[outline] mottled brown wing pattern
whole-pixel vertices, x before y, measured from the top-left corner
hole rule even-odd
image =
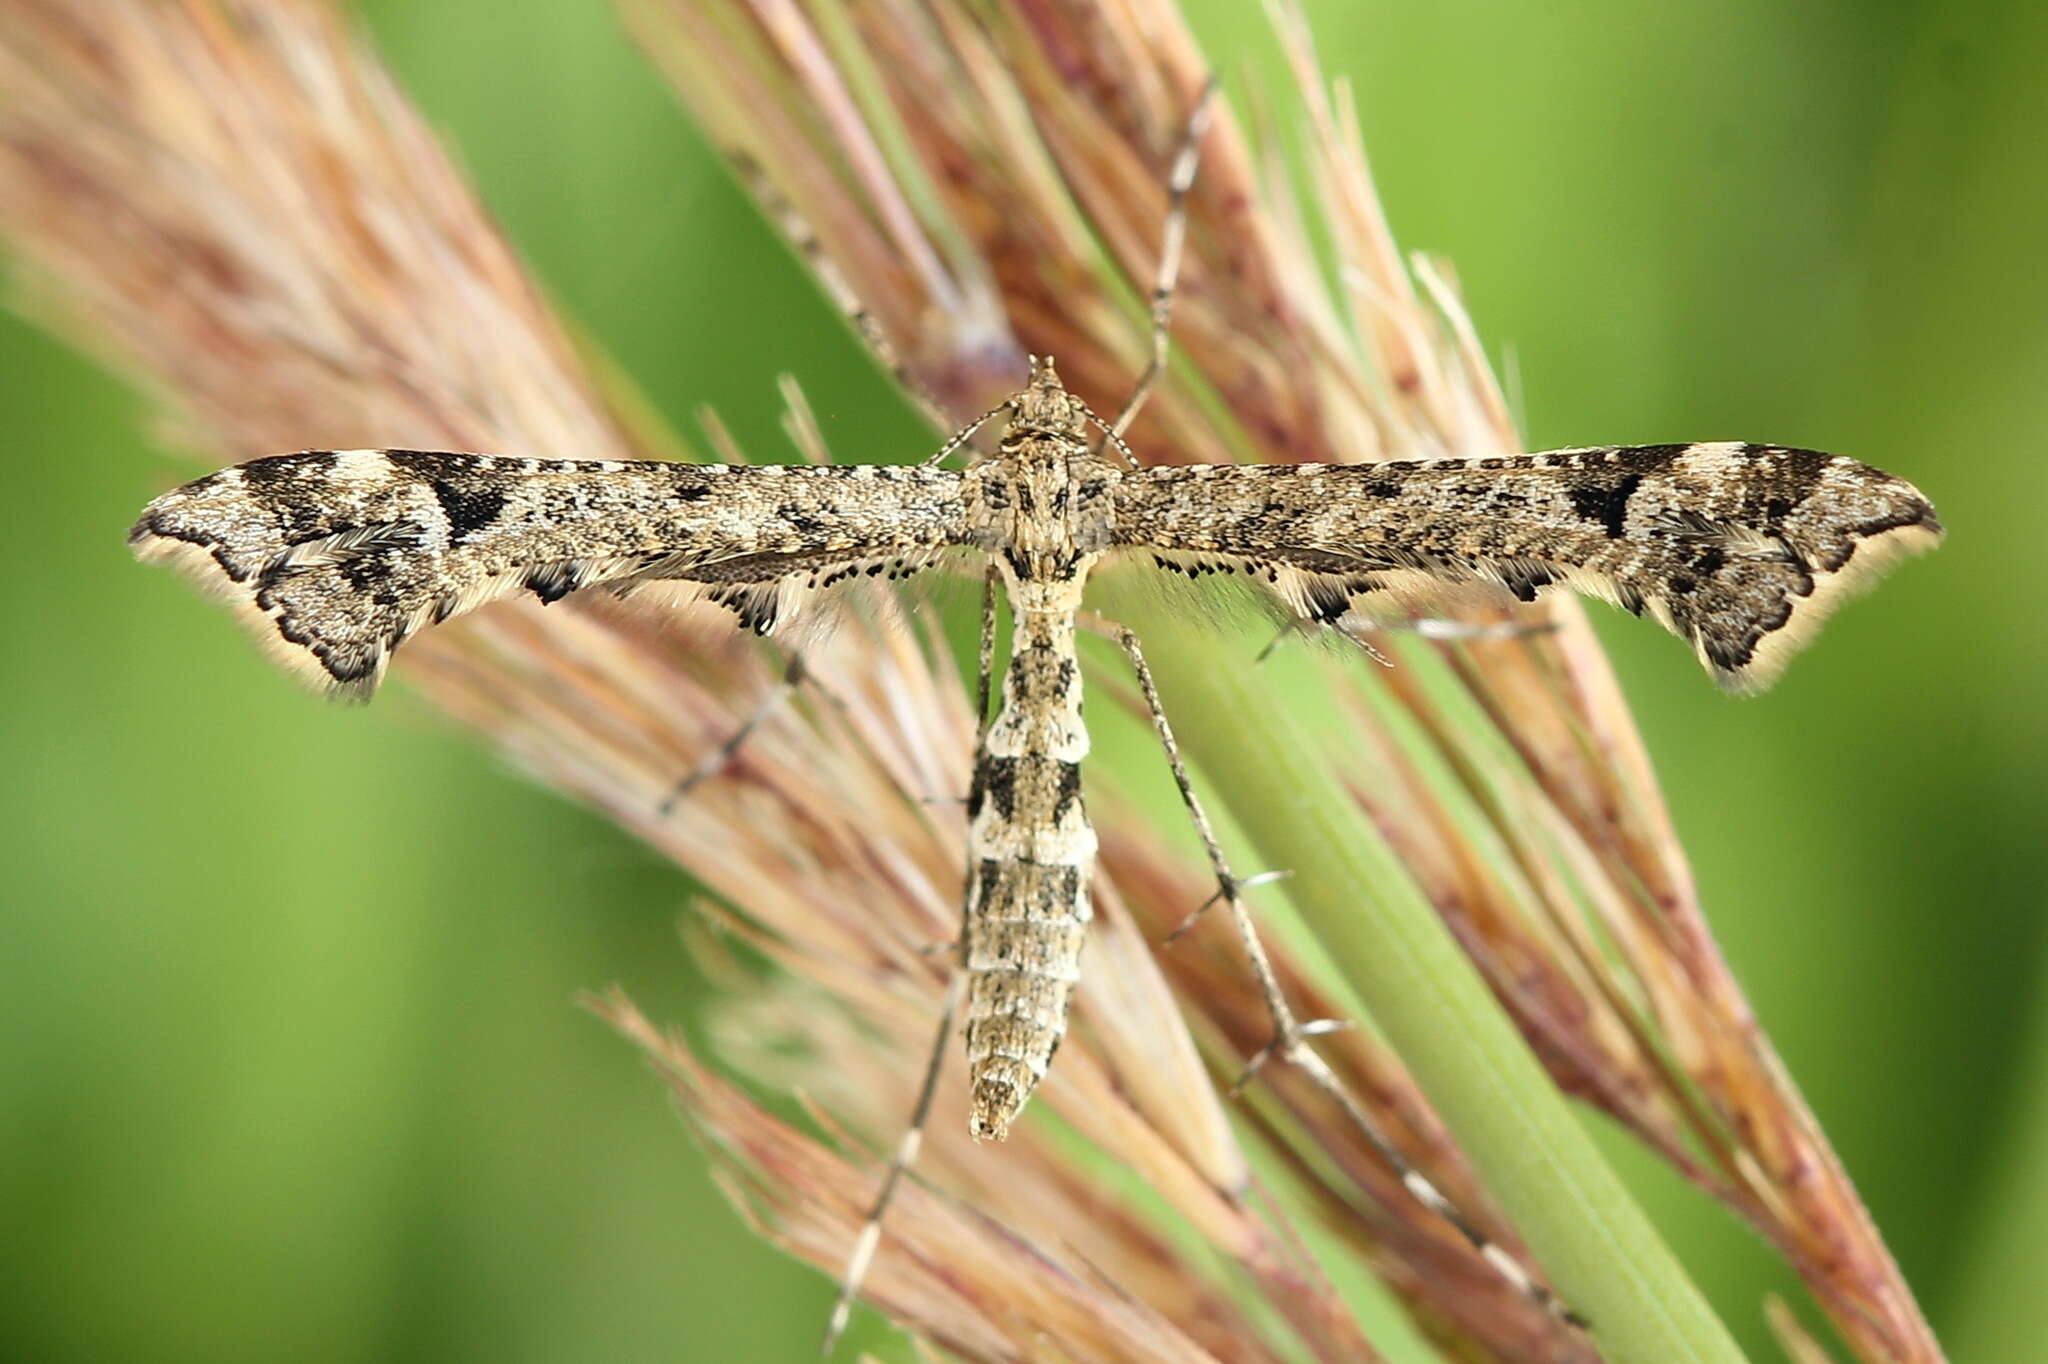
[[[521,589],[547,603],[596,584],[623,592],[662,582],[731,607],[743,625],[765,635],[794,616],[816,591],[855,574],[907,574],[937,559],[961,535],[961,475],[947,471],[889,466],[738,466],[522,459],[472,454],[363,450],[306,452],[255,460],[185,485],[151,502],[129,536],[139,558],[169,561],[232,604],[289,671],[346,696],[373,691],[393,650],[417,630]]]
[[[1931,505],[1912,485],[1851,459],[1739,442],[1568,450],[1504,457],[1331,465],[1157,467],[1126,475],[1118,494],[1116,541],[1182,574],[1243,573],[1304,619],[1333,624],[1444,610],[1477,596],[1528,601],[1555,585],[1652,617],[1688,643],[1722,687],[1743,693],[1767,687],[1835,605],[1900,555],[1932,547],[1942,530]]]

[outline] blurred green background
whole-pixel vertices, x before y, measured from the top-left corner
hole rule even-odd
[[[1311,4],[1328,67],[1355,76],[1378,180],[1403,243],[1452,256],[1483,334],[1514,376],[1534,446],[1745,437],[1845,451],[1914,479],[1939,502],[1952,540],[1848,611],[1772,695],[1740,704],[1718,697],[1670,640],[1603,614],[1726,951],[1959,1362],[2048,1358],[2048,1190],[2047,635],[2038,598],[2048,531],[2048,233],[2048,12],[2033,6],[1821,3]],[[638,1059],[570,1003],[576,990],[623,981],[658,1018],[687,1015],[693,986],[673,936],[684,880],[606,824],[518,780],[400,691],[367,712],[322,708],[262,665],[223,612],[125,556],[120,535],[143,500],[194,465],[149,441],[139,398],[11,315],[0,319],[0,409],[13,436],[0,542],[0,868],[0,1358],[26,1360],[748,1360],[810,1357],[830,1287],[746,1237]],[[756,448],[775,443],[775,374],[799,374],[841,454],[895,455],[924,439],[597,3],[384,0],[363,7],[381,49],[565,307],[602,338],[678,425],[708,401]],[[1624,1154],[1625,1168],[1747,1346],[1771,1359],[1757,1298],[1791,1283],[1751,1236],[1664,1174]],[[1213,0],[1191,6],[1213,52],[1257,48],[1255,5]]]

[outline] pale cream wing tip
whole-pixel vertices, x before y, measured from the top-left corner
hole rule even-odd
[[[1931,504],[1912,491],[1924,512],[1919,519],[1858,538],[1852,555],[1835,572],[1814,572],[1811,592],[1788,603],[1788,614],[1782,625],[1757,640],[1750,661],[1740,668],[1721,667],[1700,650],[1701,661],[1722,689],[1733,695],[1756,695],[1775,684],[1793,658],[1815,639],[1822,625],[1842,603],[1871,589],[1897,563],[1936,548],[1946,533]]]
[[[274,664],[304,687],[342,703],[359,704],[370,700],[386,672],[382,659],[371,674],[350,678],[337,677],[308,646],[285,637],[276,615],[261,608],[249,584],[237,580],[207,547],[153,530],[153,517],[177,495],[173,493],[150,504],[126,538],[137,561],[170,567],[207,596],[227,604],[237,622]]]

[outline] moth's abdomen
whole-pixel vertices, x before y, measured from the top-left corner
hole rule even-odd
[[[1092,909],[1089,888],[1097,844],[1080,795],[1079,763],[1089,748],[1080,710],[1080,682],[1070,613],[1023,613],[1017,620],[1015,647],[1003,688],[1003,706],[984,739],[969,800],[971,858],[966,899],[964,957],[969,980],[966,1033],[973,1107],[971,1128],[978,1139],[1001,1139],[1045,1072],[1064,1033],[1070,998]]]

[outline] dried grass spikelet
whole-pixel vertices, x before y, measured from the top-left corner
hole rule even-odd
[[[1505,1114],[1476,1114],[1357,928],[1410,899],[1448,925],[1561,1089],[1602,1108],[1779,1247],[1858,1359],[1936,1361],[1940,1353],[1873,1226],[1717,954],[1630,718],[1575,607],[1562,604],[1551,635],[1401,650],[1395,670],[1301,664],[1316,705],[1345,722],[1316,736],[1210,723],[1253,692],[1241,668],[1154,638],[1185,739],[1259,852],[1318,858],[1271,824],[1275,780],[1322,792],[1319,836],[1358,861],[1288,884],[1298,914],[1276,958],[1305,1014],[1354,1014],[1361,996],[1452,1121],[1443,1121],[1393,1050],[1363,1032],[1324,1039],[1329,1061],[1413,1162],[1520,1254],[1508,1207],[1615,1358],[1639,1357],[1660,1326],[1600,1309],[1603,1212],[1560,1225],[1499,1154]],[[189,440],[220,461],[320,442],[603,458],[651,457],[675,447],[607,399],[417,116],[321,4],[19,0],[0,19],[0,219],[29,268],[37,307],[151,385]],[[720,1051],[744,1075],[811,1096],[824,1137],[779,1119],[614,997],[604,1009],[652,1055],[716,1150],[734,1199],[781,1245],[836,1271],[873,1188],[872,1147],[893,1137],[928,1046],[957,908],[963,830],[947,796],[966,774],[973,724],[954,665],[882,595],[810,661],[824,689],[770,717],[727,770],[666,818],[660,798],[773,684],[772,666],[708,614],[660,624],[621,606],[502,604],[410,644],[400,670],[546,781],[600,808],[687,867],[731,911],[721,924],[777,968],[772,986],[736,979]],[[1208,892],[1174,831],[1156,829],[1098,772],[1104,869],[1077,1028],[1044,1091],[1071,1136],[1034,1121],[998,1151],[970,1149],[956,1085],[945,1086],[917,1186],[892,1213],[871,1300],[926,1339],[965,1358],[1374,1359],[1372,1345],[1287,1219],[1317,1222],[1317,1252],[1376,1270],[1450,1359],[1596,1359],[1595,1346],[1522,1300],[1401,1188],[1324,1096],[1280,1071],[1248,1098],[1242,1133],[1268,1154],[1272,1188],[1256,1183],[1212,1083],[1266,1041],[1264,1012],[1224,934],[1207,927],[1163,955],[1148,946]],[[714,137],[814,226],[838,282],[862,301],[916,383],[957,419],[1014,387],[1022,352],[1053,353],[1076,392],[1112,404],[1144,362],[1145,334],[1130,282],[1149,278],[1163,203],[1162,164],[1206,66],[1167,0],[1024,3],[635,0],[628,17]],[[1196,189],[1173,377],[1131,438],[1148,459],[1349,459],[1512,450],[1519,442],[1442,272],[1401,263],[1376,204],[1347,93],[1326,93],[1297,13],[1274,5],[1308,139],[1302,191],[1272,146],[1219,119]],[[764,1045],[776,1021],[801,1047]]]

